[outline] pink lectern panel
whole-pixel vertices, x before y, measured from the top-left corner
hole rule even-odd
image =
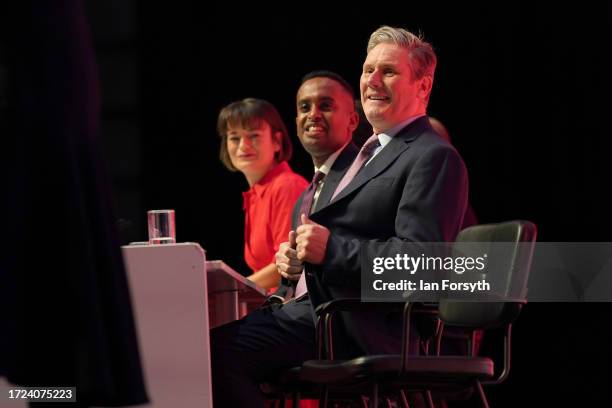
[[[205,266],[205,253],[198,244],[189,243],[163,245],[129,246],[122,247],[124,259],[128,275],[146,383],[151,402],[147,407],[212,407],[208,308]]]
[[[218,260],[206,261],[209,307],[210,326],[215,327],[238,319],[242,317],[248,312],[260,306],[264,301],[266,297],[266,291],[234,270],[222,261]]]

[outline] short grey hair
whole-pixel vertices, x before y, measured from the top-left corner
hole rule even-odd
[[[427,75],[433,78],[437,62],[437,58],[432,46],[423,39],[422,35],[416,35],[402,28],[398,28],[389,26],[382,26],[372,33],[368,41],[367,54],[380,43],[390,43],[404,48],[408,50],[409,58],[408,62],[415,80]]]

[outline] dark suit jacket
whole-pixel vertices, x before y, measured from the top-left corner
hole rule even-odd
[[[305,265],[306,279],[312,308],[332,299],[360,296],[361,269],[360,264],[360,251],[364,248],[375,254],[377,243],[418,242],[453,242],[460,230],[467,205],[468,183],[467,171],[461,157],[451,145],[438,137],[429,124],[426,116],[418,119],[402,129],[368,165],[362,169],[347,187],[328,204],[320,204],[310,218],[314,221],[327,227],[331,231],[323,265]],[[381,316],[370,312],[358,315],[343,315],[341,320],[344,326],[343,341],[352,342],[364,352],[398,352],[402,319],[397,316]]]
[[[329,172],[324,179],[324,183],[314,209],[313,214],[321,208],[328,204],[338,184],[350,166],[360,149],[352,142],[346,146],[338,156],[332,165]],[[282,277],[281,283],[273,296],[284,298],[292,295],[297,282],[291,282]],[[300,213],[299,212],[305,192],[305,190],[299,197],[293,209],[292,216],[292,229],[295,230],[298,225]]]

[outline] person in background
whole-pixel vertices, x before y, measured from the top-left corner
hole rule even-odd
[[[245,215],[244,254],[246,263],[254,273],[247,278],[266,289],[275,288],[281,280],[273,260],[281,242],[286,241],[291,222],[291,211],[298,197],[308,184],[304,178],[292,171],[287,162],[292,156],[292,144],[286,127],[275,107],[264,99],[248,98],[229,104],[220,111],[217,123],[218,133],[221,139],[220,154],[221,162],[231,171],[239,171],[243,173],[249,185],[249,190],[243,193]]]
[[[352,139],[354,144],[359,148],[361,148],[369,137],[373,134],[373,130],[371,125],[368,121],[363,110],[363,107],[360,99],[355,99],[355,110],[359,117],[359,123],[357,129],[353,133]]]
[[[452,141],[448,130],[443,123],[436,118],[429,115],[429,121],[431,126],[438,135],[448,142],[452,144]],[[478,219],[475,212],[469,203],[465,213],[463,222],[462,229],[478,224]]]
[[[429,121],[431,126],[437,134],[443,138],[445,140],[450,143],[452,143],[451,140],[450,135],[447,129],[443,123],[436,118],[431,116],[429,116]]]

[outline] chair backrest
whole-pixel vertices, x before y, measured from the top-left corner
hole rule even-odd
[[[439,304],[440,318],[448,325],[479,328],[497,326],[510,322],[518,316],[522,303],[519,298],[525,299],[530,266],[538,228],[530,221],[510,221],[496,224],[477,225],[467,228],[460,232],[452,250],[465,251],[473,251],[477,247],[479,252],[483,251],[493,253],[497,252],[497,259],[502,261],[494,262],[486,267],[482,276],[495,281],[495,286],[498,290],[497,297],[492,294],[489,301],[476,300],[472,301],[460,300],[451,298],[441,299]],[[505,243],[502,245],[494,245],[497,243]],[[512,301],[505,298],[512,297]],[[476,245],[470,243],[482,243]]]

